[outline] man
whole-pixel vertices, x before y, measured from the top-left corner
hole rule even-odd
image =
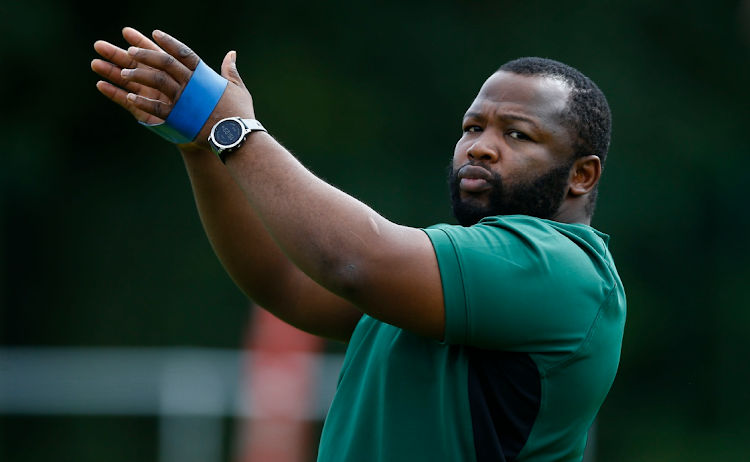
[[[610,116],[605,98],[592,82],[570,67],[550,60],[524,59],[508,63],[486,81],[463,118],[464,133],[456,146],[449,179],[454,213],[462,226],[441,225],[423,230],[392,224],[365,205],[312,175],[256,122],[252,100],[235,67],[236,52],[227,53],[220,72],[229,82],[217,85],[194,52],[174,38],[155,30],[152,41],[131,28],[122,33],[131,46],[127,51],[100,40],[94,47],[106,60],[93,60],[92,68],[113,83],[97,82],[100,91],[144,123],[170,125],[162,135],[177,142],[186,163],[202,222],[215,252],[239,287],[259,304],[299,329],[349,343],[336,395],[324,427],[319,453],[320,461],[581,461],[587,432],[612,383],[618,365],[625,315],[625,294],[607,246],[608,237],[589,226],[609,142]],[[232,117],[248,119],[242,123],[223,120]]]

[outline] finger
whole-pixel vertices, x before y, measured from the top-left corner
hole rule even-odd
[[[221,75],[229,81],[235,84],[244,89],[246,89],[245,85],[237,69],[236,64],[236,51],[229,51],[225,57],[222,63],[221,70]]]
[[[176,101],[182,89],[182,85],[176,81],[166,72],[159,70],[154,70],[139,68],[134,69],[122,69],[121,74],[122,78],[128,81],[140,84],[155,90],[167,96],[170,101]],[[147,97],[143,92],[133,92],[142,96]],[[159,99],[157,98],[148,98],[151,99]]]
[[[132,114],[139,121],[150,124],[156,124],[164,121],[132,105],[127,99],[127,92],[115,86],[108,82],[100,81],[96,85],[97,89],[105,96],[109,99],[122,107]]]
[[[138,109],[159,119],[164,120],[168,117],[170,112],[171,112],[172,106],[164,103],[158,100],[149,99],[129,92],[126,97],[128,103],[137,109]]]
[[[122,78],[121,73],[122,69],[109,62],[98,59],[94,59],[91,64],[92,70],[109,81],[118,86],[126,89],[131,92],[140,94],[142,90],[147,88],[135,82],[128,81]],[[150,90],[156,92],[152,89],[148,89]]]
[[[126,51],[116,46],[104,41],[97,41],[94,45],[95,50],[108,61],[92,60],[92,68],[93,70],[117,85],[126,88],[130,91],[150,98],[167,100],[166,96],[160,94],[155,90],[132,82],[128,82],[121,78],[120,71],[125,68],[148,67],[134,60],[128,55]]]
[[[94,59],[91,63],[92,70],[116,85],[126,89],[131,92],[147,97],[161,100],[165,102],[169,102],[169,98],[160,92],[152,88],[144,86],[138,83],[123,79],[121,75],[122,68],[108,61],[98,59]],[[133,60],[128,64],[138,64]]]
[[[95,49],[103,58],[121,68],[127,68],[146,67],[133,59],[125,50],[102,40],[95,42],[94,47]]]
[[[163,48],[163,50],[177,59],[191,71],[196,70],[201,58],[188,47],[179,41],[167,34],[159,30],[154,30],[153,36],[157,44]]]
[[[162,51],[162,49],[151,40],[147,37],[135,29],[129,27],[125,27],[122,32],[124,38],[130,45],[155,51]]]
[[[162,51],[156,51],[130,46],[127,51],[128,55],[136,61],[150,68],[164,71],[181,85],[186,85],[192,75],[192,71],[182,64],[174,57]]]

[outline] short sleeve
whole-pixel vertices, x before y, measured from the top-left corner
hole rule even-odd
[[[613,276],[601,253],[602,241],[592,230],[582,237],[580,228],[576,233],[564,232],[544,221],[526,216],[488,218],[473,227],[440,225],[424,229],[433,245],[438,260],[445,302],[446,322],[445,343],[467,345],[489,349],[531,352],[571,352],[581,345],[592,326],[600,308],[604,306],[615,285]]]
[[[425,230],[431,240],[437,256],[440,271],[446,310],[446,326],[451,325],[451,339],[446,338],[444,343],[456,343],[461,344],[465,343],[467,333],[466,304],[466,299],[458,256],[450,238],[441,228],[433,227]],[[446,308],[450,306],[450,311]]]

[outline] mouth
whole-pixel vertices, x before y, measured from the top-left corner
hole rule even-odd
[[[492,186],[489,181],[493,178],[490,172],[484,168],[472,165],[465,165],[458,170],[459,187],[461,191],[474,194],[486,191],[492,188]]]

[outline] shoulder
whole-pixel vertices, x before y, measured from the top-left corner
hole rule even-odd
[[[580,294],[581,289],[594,289],[600,296],[604,296],[619,282],[613,262],[607,248],[607,236],[586,225],[557,223],[553,221],[518,215],[486,218],[476,225],[470,227],[439,225],[426,230],[433,244],[445,285],[451,281],[460,281],[464,291],[469,292],[471,286],[483,287],[485,291],[503,285],[508,285],[507,290],[530,284],[529,293],[540,293],[539,287],[544,287],[556,296]]]
[[[571,253],[575,255],[579,254],[581,249],[601,258],[605,258],[608,237],[589,226],[577,224],[567,224],[521,215],[488,217],[471,227],[441,224],[425,229],[438,253],[445,248],[488,251],[495,255],[505,253],[560,254]]]
[[[606,244],[606,236],[585,225],[570,225],[524,216],[489,217],[473,227],[439,225],[426,230],[435,247],[445,295],[446,319],[446,342],[473,345],[481,348],[531,352],[548,348],[552,339],[559,343],[568,354],[576,349],[584,339],[599,311],[619,284]]]

